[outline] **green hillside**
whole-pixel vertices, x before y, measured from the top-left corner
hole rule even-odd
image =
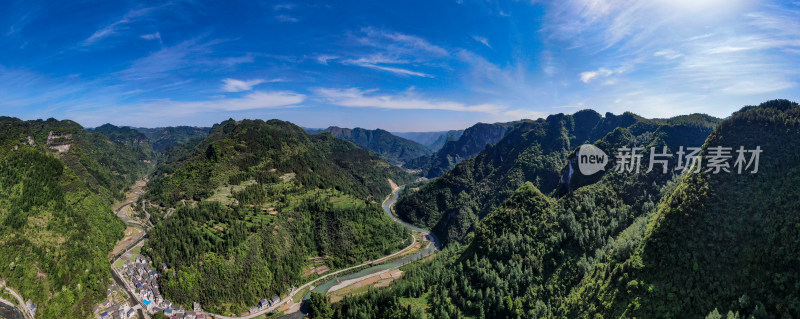
[[[74,122],[53,120],[22,121],[14,118],[2,117],[0,121],[0,261],[0,276],[6,280],[8,285],[38,306],[37,318],[89,318],[96,302],[105,297],[107,285],[111,281],[107,255],[121,236],[125,225],[110,211],[109,204],[122,197],[127,187],[149,170],[143,153],[133,147],[111,141],[101,134],[88,132]]]
[[[410,232],[390,220],[378,205],[391,191],[388,179],[403,185],[414,177],[350,142],[336,138],[329,134],[309,135],[293,124],[277,120],[246,120],[239,122],[230,120],[214,126],[208,138],[173,161],[174,165],[160,168],[148,188],[146,198],[153,203],[178,208],[167,219],[157,220],[145,250],[157,264],[166,263],[172,275],[161,278],[163,291],[169,300],[186,305],[198,300],[206,309],[221,313],[242,312],[263,298],[285,291],[290,285],[301,283],[304,270],[312,257],[320,257],[330,268],[352,265],[396,251],[410,243]]]
[[[443,242],[459,241],[472,230],[477,221],[503,202],[518,188],[528,181],[546,194],[554,193],[561,184],[563,170],[569,162],[569,156],[575,148],[585,143],[597,140],[618,128],[626,128],[625,132],[641,139],[646,139],[661,134],[669,134],[674,141],[669,146],[674,148],[677,144],[699,146],[711,131],[712,126],[694,125],[673,125],[642,118],[631,113],[626,113],[618,116],[608,113],[604,117],[591,110],[584,110],[571,115],[552,115],[545,119],[523,123],[505,135],[503,139],[471,159],[464,161],[444,175],[405,194],[396,205],[397,215],[416,224],[432,228]],[[606,154],[615,154],[615,149],[608,149]]]
[[[712,147],[723,146],[753,150],[759,145],[763,151],[757,173],[751,174],[753,167],[739,175],[731,160],[731,173],[689,173],[679,176],[657,172],[634,174],[609,171],[595,181],[579,187],[556,199],[545,195],[531,183],[526,183],[479,223],[466,246],[452,244],[431,262],[408,267],[403,278],[388,289],[373,290],[362,296],[348,299],[336,305],[337,318],[404,316],[420,318],[453,318],[462,316],[482,318],[793,318],[800,315],[798,273],[800,229],[796,186],[798,182],[798,154],[785,146],[800,143],[800,105],[787,101],[771,101],[756,107],[747,107],[721,123],[707,139],[702,155],[708,156]],[[659,147],[680,141],[685,137],[679,131],[634,135],[626,128],[619,128],[594,144],[606,150],[628,145]],[[647,153],[643,165],[649,165]]]
[[[434,318],[468,316],[479,318],[527,318],[562,317],[561,307],[566,301],[572,288],[576,286],[604,253],[611,251],[622,253],[631,249],[635,241],[614,240],[624,234],[641,232],[657,202],[674,187],[677,176],[654,171],[647,174],[626,175],[613,172],[613,163],[609,162],[605,173],[557,198],[550,197],[540,191],[530,182],[526,182],[476,225],[472,233],[465,238],[466,246],[453,243],[431,263],[412,267],[403,279],[390,290],[375,291],[363,297],[345,301],[341,307],[342,317],[350,317],[380,309],[379,314],[403,310],[403,304],[393,304],[394,298],[420,298],[429,307],[424,314]],[[657,124],[655,130],[639,130],[636,125],[625,128],[617,128],[594,144],[608,153],[620,147],[633,144],[647,148],[674,145],[682,141],[683,135],[667,126]],[[649,158],[642,163],[647,168]]]
[[[778,100],[764,103],[756,107],[746,107],[723,122],[707,140],[702,153],[709,155],[710,147],[723,146],[751,150],[760,147],[763,151],[757,173],[722,173],[718,174],[700,173],[687,176],[663,204],[647,226],[640,243],[630,255],[605,260],[592,271],[573,294],[568,308],[571,314],[582,316],[670,318],[700,317],[718,313],[739,318],[790,318],[800,316],[800,280],[797,270],[800,265],[800,210],[797,187],[800,183],[800,156],[792,147],[800,144],[800,106],[793,102]]]

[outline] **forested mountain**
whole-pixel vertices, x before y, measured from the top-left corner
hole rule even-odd
[[[701,155],[710,156],[715,146],[733,147],[730,172],[715,174],[704,172],[687,176],[663,203],[648,225],[639,245],[629,253],[603,259],[573,292],[567,306],[568,314],[611,317],[696,317],[723,318],[727,312],[729,318],[795,318],[800,316],[800,272],[800,204],[797,200],[800,181],[800,155],[795,148],[800,142],[800,105],[784,100],[777,100],[744,108],[723,122],[707,140]],[[752,167],[740,174],[733,165],[738,156],[736,151],[741,145],[746,150],[761,149],[760,164],[755,174]]]
[[[8,284],[38,306],[37,318],[85,318],[90,316],[95,303],[106,295],[106,287],[111,279],[107,255],[123,234],[124,225],[111,211],[109,204],[122,197],[125,189],[148,170],[145,155],[136,147],[111,141],[102,134],[89,132],[73,121],[46,120],[24,121],[14,118],[2,117],[0,121],[0,257],[2,264],[0,275]]]
[[[442,148],[447,141],[452,140],[457,140],[463,134],[464,130],[448,130],[450,131],[427,132],[392,132],[394,135],[405,138],[426,146],[431,150],[435,152]]]
[[[800,105],[782,100],[745,108],[720,124],[702,145],[702,170],[677,176],[674,171],[643,170],[650,165],[649,152],[645,150],[640,173],[616,172],[610,162],[601,177],[555,199],[542,193],[531,183],[526,183],[479,223],[467,246],[451,245],[431,262],[412,266],[391,289],[374,290],[362,296],[348,299],[335,306],[337,318],[369,317],[452,318],[467,316],[479,318],[792,318],[800,316],[798,276],[800,229],[800,207],[796,202],[800,155],[787,145],[800,145]],[[631,128],[618,128],[594,144],[607,152],[621,147],[666,148],[674,154],[673,145],[686,142],[683,132],[662,126],[653,133],[634,134]],[[718,146],[733,148],[727,172],[707,171]],[[741,146],[743,150],[762,150],[757,173],[748,153],[738,173],[736,150]],[[678,157],[671,157],[667,167],[678,167]],[[711,125],[717,121],[702,124],[691,122],[696,128]]]
[[[418,158],[408,162],[405,166],[414,169],[421,169],[425,177],[432,178],[440,176],[454,167],[460,162],[476,155],[485,149],[488,144],[495,144],[505,136],[505,134],[513,128],[529,121],[529,120],[512,122],[487,124],[488,123],[478,123],[466,129],[458,139],[449,138],[445,141],[442,147],[432,155]]]
[[[195,147],[156,172],[145,196],[152,203],[179,208],[168,218],[158,222],[150,234],[145,251],[158,264],[165,263],[171,275],[160,278],[167,299],[184,304],[200,301],[205,309],[221,313],[241,312],[266,297],[280,293],[293,284],[299,284],[310,257],[318,257],[331,267],[349,265],[384,255],[410,244],[410,234],[406,229],[390,220],[378,205],[391,191],[388,179],[404,185],[414,177],[350,142],[326,134],[308,135],[299,127],[284,121],[229,120],[213,126],[209,136]],[[188,206],[180,203],[189,200]]]
[[[119,144],[141,151],[146,157],[144,160],[151,160],[156,157],[156,155],[150,138],[144,134],[130,127],[120,127],[110,124],[104,124],[104,125],[94,128],[87,129],[87,131],[104,135],[110,140]]]
[[[135,128],[135,130],[139,131],[150,139],[152,146],[155,151],[160,153],[173,146],[190,143],[192,140],[205,138],[209,134],[210,128],[206,127],[177,126],[175,127],[146,128]]]
[[[592,110],[584,110],[571,115],[558,114],[534,121],[521,122],[496,144],[487,148],[477,156],[462,162],[442,176],[417,188],[412,188],[396,203],[396,212],[402,218],[422,226],[431,227],[443,242],[458,241],[471,231],[477,221],[498,206],[527,181],[546,194],[554,192],[561,182],[561,172],[565,167],[574,148],[582,144],[598,140],[618,128],[626,128],[616,134],[630,134],[644,138],[660,134],[671,134],[676,141],[670,148],[677,144],[699,146],[712,130],[713,126],[701,125],[672,125],[662,121],[647,120],[631,113],[625,113],[619,116],[608,113],[604,117]],[[613,150],[606,154],[615,154]]]
[[[318,132],[314,131],[308,133],[329,133],[335,137],[344,139],[354,143],[363,149],[374,153],[395,164],[402,164],[409,160],[429,155],[433,152],[426,147],[418,143],[395,135],[382,129],[370,130],[359,128],[350,129],[332,126]]]

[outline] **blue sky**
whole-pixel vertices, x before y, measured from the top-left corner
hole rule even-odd
[[[28,119],[47,118],[72,119],[90,128],[105,123],[136,126],[209,125],[230,118],[284,119],[308,127],[340,126],[388,129],[394,131],[427,131],[465,128],[477,122],[507,121],[591,108],[601,112],[633,112],[651,118],[699,112],[724,117],[744,105],[775,98],[800,99],[800,1],[682,0],[619,1],[605,0],[523,1],[472,1],[468,0],[386,1],[63,1],[5,0],[0,17],[0,114]]]

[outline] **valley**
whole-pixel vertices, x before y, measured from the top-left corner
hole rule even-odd
[[[791,241],[796,237],[793,193],[795,156],[777,145],[796,145],[799,105],[784,99],[745,107],[724,120],[700,114],[651,120],[631,113],[602,115],[590,110],[509,124],[500,138],[438,177],[421,178],[348,140],[325,132],[312,134],[287,121],[229,120],[213,125],[201,139],[169,138],[186,142],[153,152],[149,139],[133,130],[107,125],[90,133],[68,122],[30,123],[8,120],[23,129],[5,146],[14,149],[0,164],[0,188],[30,187],[29,176],[42,179],[40,192],[58,200],[46,206],[34,196],[27,203],[0,196],[11,205],[30,205],[24,218],[15,217],[16,209],[3,212],[4,241],[25,239],[32,251],[51,255],[66,242],[62,229],[76,242],[86,241],[86,235],[65,226],[44,226],[59,220],[62,207],[98,212],[89,229],[108,232],[103,248],[93,251],[95,270],[85,273],[104,277],[78,307],[54,307],[58,301],[27,286],[31,279],[44,283],[55,275],[43,260],[8,259],[34,265],[32,273],[3,272],[6,293],[0,294],[4,317],[20,316],[12,307],[24,303],[23,319],[47,318],[66,309],[77,318],[116,316],[150,318],[177,316],[200,318],[387,318],[514,318],[608,316],[672,317],[691,311],[692,317],[728,313],[730,318],[761,313],[795,314],[791,267],[796,261],[791,242],[776,241],[775,233]],[[578,169],[579,145],[590,144],[607,155],[634,145],[642,149],[641,166],[647,168],[660,148],[671,153],[683,147],[698,148],[708,157],[713,145],[728,145],[766,152],[760,163],[740,159],[753,173],[732,172],[651,170],[629,173],[609,159],[598,174],[585,175]],[[112,163],[128,175],[108,177],[92,161]],[[760,279],[761,284],[748,286],[727,281],[728,276]],[[776,182],[782,196],[752,186]],[[475,128],[461,135],[463,145],[475,144]],[[710,298],[688,303],[672,296],[706,295]],[[660,164],[680,168],[682,158],[671,157]],[[56,134],[70,150],[50,147]],[[755,207],[746,194],[762,196]],[[767,256],[755,248],[766,241]],[[84,291],[83,284],[74,283],[74,291]],[[732,250],[742,250],[745,255],[728,255]],[[115,145],[104,150],[96,145]]]

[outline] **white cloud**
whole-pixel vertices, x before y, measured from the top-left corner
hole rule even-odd
[[[421,37],[395,32],[391,32],[370,28],[363,28],[358,35],[351,35],[352,42],[366,48],[367,53],[355,54],[351,57],[341,60],[342,64],[364,67],[389,72],[403,76],[432,77],[433,75],[411,69],[422,66],[433,68],[441,68],[445,58],[449,56],[449,52],[443,48],[433,44]],[[329,59],[320,62],[326,65]]]
[[[396,32],[385,32],[376,30],[368,27],[366,30],[367,37],[374,40],[384,38],[395,42],[389,45],[392,49],[396,49],[406,51],[423,51],[436,56],[447,56],[448,52],[443,48],[433,44],[426,40],[420,37]]]
[[[492,48],[487,38],[481,36],[473,35],[472,38],[476,41],[486,46],[487,47]]]
[[[359,35],[353,38],[356,43],[379,50],[375,54],[394,57],[398,59],[411,60],[418,62],[422,62],[432,59],[446,57],[450,53],[445,49],[431,43],[425,39],[420,37],[397,32],[392,32],[375,29],[375,28],[362,28]]]
[[[794,94],[800,79],[800,72],[796,71],[796,61],[800,60],[800,11],[796,7],[741,0],[711,0],[701,1],[683,0],[659,1],[572,0],[545,3],[546,14],[540,31],[548,36],[546,45],[566,51],[559,59],[570,64],[561,64],[574,69],[582,83],[615,84],[601,91],[576,88],[573,94],[575,99],[590,100],[597,105],[617,105],[647,115],[653,115],[650,110],[659,107],[673,115],[678,111],[707,112],[723,117],[742,103],[756,103],[760,100]],[[644,92],[647,98],[618,98],[627,92]],[[568,100],[556,103],[570,104]]]
[[[282,22],[292,22],[292,23],[300,21],[297,18],[289,15],[283,14],[275,16],[276,19]]]
[[[433,76],[428,74],[394,66],[389,65],[400,65],[409,63],[407,61],[385,56],[380,54],[376,54],[356,59],[349,59],[341,61],[344,64],[353,65],[385,71],[391,72],[399,75],[425,77],[432,78]]]
[[[293,9],[295,6],[295,4],[287,3],[283,3],[285,4],[278,4],[273,6],[273,9],[274,11],[289,10]]]
[[[363,67],[365,67],[385,71],[393,73],[400,75],[433,78],[433,76],[425,73],[413,71],[401,68],[384,66],[377,65],[364,63],[356,64]]]
[[[669,60],[673,60],[679,58],[683,56],[683,54],[671,49],[666,49],[655,52],[653,55],[657,57],[662,57]]]
[[[339,58],[338,56],[322,54],[323,55],[318,55],[313,58],[316,60],[321,64],[327,65],[329,61],[338,59]]]
[[[161,40],[161,37],[160,32],[155,32],[157,33],[150,34],[146,34],[139,36],[143,39],[148,40]]]
[[[254,86],[265,82],[265,79],[260,79],[246,80],[246,81],[229,78],[225,78],[227,79],[223,79],[223,83],[222,90],[226,92],[237,92],[248,91],[252,90]]]
[[[467,105],[463,103],[433,99],[429,99],[419,96],[412,91],[408,91],[398,94],[375,94],[377,90],[363,90],[355,88],[345,89],[322,88],[315,90],[315,94],[320,97],[326,102],[334,105],[346,107],[360,107],[409,110],[413,109],[430,110],[441,110],[456,111],[479,112],[497,114],[508,108],[506,106],[491,104],[483,104]]]
[[[580,73],[580,78],[582,82],[587,83],[588,83],[595,79],[602,77],[607,77],[615,73],[611,70],[604,68],[600,68],[600,69],[593,71],[589,71]]]
[[[228,57],[221,60],[221,64],[225,65],[226,66],[234,66],[240,64],[249,63],[253,63],[254,59],[252,54],[248,53],[247,55],[236,57]]]

